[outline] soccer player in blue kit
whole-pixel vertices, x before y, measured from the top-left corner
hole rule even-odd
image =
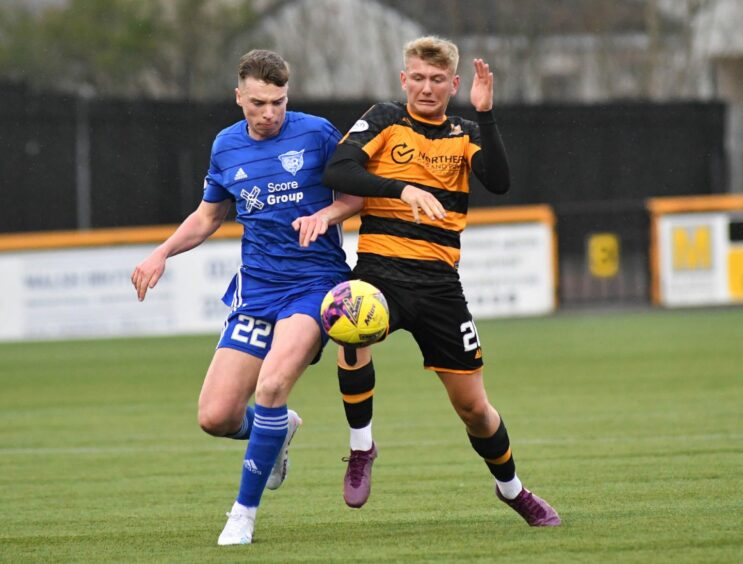
[[[167,258],[197,247],[219,228],[234,202],[238,221],[244,226],[241,267],[223,300],[232,307],[203,384],[198,405],[198,421],[204,431],[215,436],[249,440],[244,460],[239,491],[218,541],[220,545],[252,543],[256,514],[264,488],[275,489],[283,482],[287,467],[288,445],[302,419],[286,406],[289,392],[301,374],[311,363],[317,361],[327,338],[320,325],[320,304],[326,292],[350,273],[341,247],[339,226],[330,230],[310,247],[300,247],[297,231],[301,224],[294,221],[330,207],[358,209],[360,197],[343,195],[334,201],[334,193],[322,183],[323,170],[341,135],[326,119],[287,110],[289,67],[278,54],[264,50],[252,50],[240,59],[236,100],[246,118],[221,131],[214,141],[202,201],[169,238],[136,267],[131,278],[141,302],[162,276]],[[247,406],[251,396],[255,395],[255,406]]]

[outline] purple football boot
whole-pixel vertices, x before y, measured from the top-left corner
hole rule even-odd
[[[499,499],[508,505],[513,509],[531,526],[557,526],[561,524],[561,519],[555,510],[544,500],[535,495],[524,487],[515,499],[510,500],[505,498],[501,493],[496,486],[496,494]]]
[[[377,456],[376,444],[372,444],[372,448],[367,451],[351,450],[349,458],[343,458],[348,464],[344,480],[344,500],[349,507],[356,508],[362,507],[366,502],[370,494],[371,484],[371,472],[373,463]]]

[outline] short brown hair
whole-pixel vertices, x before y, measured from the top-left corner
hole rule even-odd
[[[289,79],[289,67],[287,62],[279,55],[273,51],[254,49],[242,56],[239,63],[238,71],[239,79],[242,80],[249,77],[281,87],[285,85]]]
[[[457,69],[459,58],[459,54],[457,46],[453,42],[434,36],[426,36],[410,41],[404,46],[403,55],[403,61],[406,66],[409,58],[416,57],[427,63],[443,69],[451,69],[455,74]]]

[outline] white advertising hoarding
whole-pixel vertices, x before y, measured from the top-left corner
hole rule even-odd
[[[722,304],[730,302],[728,263],[729,240],[728,231],[729,219],[726,213],[665,214],[658,222],[660,293],[661,304],[670,307],[681,306]]]
[[[0,253],[0,340],[52,339],[199,333],[218,333],[229,310],[220,300],[239,264],[240,241],[231,239],[207,242],[188,252],[169,259],[165,275],[142,303],[138,302],[130,280],[132,270],[155,245],[135,245]],[[471,226],[462,235],[462,258],[460,273],[471,311],[476,318],[547,314],[555,309],[555,297],[552,230],[550,225],[539,222],[518,224],[500,224]],[[344,243],[350,265],[355,264],[357,235],[346,233]]]
[[[553,312],[555,305],[553,238],[551,226],[542,223],[491,226],[473,226],[462,234],[462,254],[460,272],[463,286],[471,311],[476,318],[541,315]]]
[[[228,310],[220,301],[229,281],[239,265],[239,241],[219,241],[207,243],[187,253],[169,259],[165,274],[155,289],[149,292],[144,302],[138,303],[130,278],[134,266],[144,258],[154,246],[125,246],[0,254],[0,321],[0,339],[27,339],[93,337],[218,332]]]

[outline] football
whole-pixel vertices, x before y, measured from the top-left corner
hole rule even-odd
[[[386,300],[381,291],[374,286],[361,280],[352,280],[338,284],[325,295],[321,307],[321,316],[323,327],[330,338],[339,345],[354,347],[363,347],[382,340],[387,334],[389,323],[389,313]]]

